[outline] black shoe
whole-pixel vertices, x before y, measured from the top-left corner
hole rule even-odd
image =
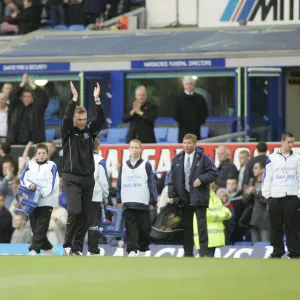
[[[281,259],[281,256],[273,256],[271,255],[267,258],[270,259]]]
[[[82,252],[78,251],[73,251],[71,250],[69,255],[72,256],[82,256]]]

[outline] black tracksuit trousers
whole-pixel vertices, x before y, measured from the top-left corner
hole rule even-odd
[[[273,252],[270,257],[279,258],[285,253],[285,249],[283,239],[284,231],[286,235],[286,243],[288,251],[288,256],[291,258],[300,258],[300,199],[296,196],[288,196],[280,198],[271,198],[268,207],[270,219],[271,227],[271,232],[270,236],[271,246],[273,246]]]
[[[89,224],[88,223],[95,182],[93,176],[84,176],[75,174],[67,173],[63,173],[63,184],[67,199],[68,212],[69,212],[67,221],[64,248],[70,247],[73,253],[78,251],[82,252],[83,248],[84,239],[88,229]]]

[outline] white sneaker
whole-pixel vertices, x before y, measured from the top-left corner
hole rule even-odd
[[[136,252],[132,251],[128,254],[128,257],[137,257],[138,255]]]
[[[99,254],[93,253],[88,251],[87,254],[87,256],[104,256],[103,253],[99,252]]]
[[[62,255],[66,256],[70,256],[71,247],[67,247],[65,248],[64,249],[64,254]]]
[[[29,254],[28,255],[34,256],[38,255],[36,251],[35,250],[31,250]]]
[[[55,252],[54,248],[53,248],[49,250],[44,250],[44,255],[47,256],[52,256],[56,254],[56,250]]]

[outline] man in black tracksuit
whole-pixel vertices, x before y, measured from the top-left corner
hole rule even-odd
[[[73,98],[68,105],[66,109],[62,125],[63,157],[63,178],[64,190],[66,194],[69,212],[66,229],[66,233],[64,247],[66,255],[82,255],[84,238],[88,228],[88,220],[90,205],[92,199],[95,181],[94,180],[94,158],[93,153],[94,145],[93,147],[94,140],[101,129],[105,121],[104,110],[99,98],[100,92],[100,87],[98,83],[94,90],[94,95],[96,106],[96,117],[87,125],[87,113],[84,107],[77,106],[78,94],[73,84],[71,82],[71,89],[73,94]]]

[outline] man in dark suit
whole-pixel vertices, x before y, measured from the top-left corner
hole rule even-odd
[[[206,210],[209,204],[210,190],[210,184],[215,181],[218,174],[217,168],[209,156],[204,153],[203,149],[196,147],[197,137],[192,134],[186,134],[183,139],[183,151],[176,155],[172,163],[171,172],[168,184],[168,195],[171,203],[177,202],[173,199],[178,199],[178,206],[182,207],[184,231],[184,257],[193,257],[193,247],[194,243],[193,238],[193,217],[195,212],[197,218],[200,246],[199,254],[201,258],[208,256],[208,236],[207,227]]]
[[[205,123],[205,121],[208,116],[208,109],[206,101],[204,97],[194,92],[195,83],[193,78],[189,76],[185,77],[183,81],[184,89],[184,93],[180,94],[177,100],[175,105],[174,118],[177,122],[179,127],[178,142],[181,143],[185,134],[190,133],[195,135],[199,141],[201,137],[200,133],[201,129],[201,125]]]
[[[143,143],[156,143],[154,128],[155,121],[157,117],[157,106],[147,101],[147,91],[144,86],[140,86],[136,88],[135,96],[135,100],[129,113],[124,113],[126,114],[122,117],[123,122],[130,122],[129,126],[129,130],[126,139],[127,144],[134,139],[139,139]]]

